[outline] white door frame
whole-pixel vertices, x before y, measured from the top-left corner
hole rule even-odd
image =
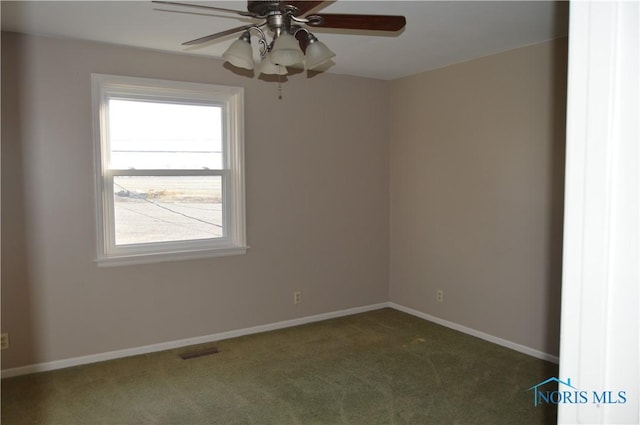
[[[570,8],[567,137],[562,310],[560,364],[560,379],[570,379],[577,388],[588,392],[589,402],[581,404],[559,403],[558,424],[640,423],[640,340],[639,311],[640,307],[639,240],[639,123],[639,44],[640,8],[638,2],[574,2]],[[625,391],[627,401],[621,404],[593,403],[591,391]]]

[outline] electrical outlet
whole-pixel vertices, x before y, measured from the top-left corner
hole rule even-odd
[[[302,296],[301,291],[295,291],[294,294],[294,304],[298,304],[301,303],[302,299]]]
[[[436,294],[436,298],[437,302],[443,302],[443,296],[444,298],[443,290],[437,290]]]
[[[4,350],[9,348],[9,337],[8,333],[2,333],[0,336],[0,349]]]

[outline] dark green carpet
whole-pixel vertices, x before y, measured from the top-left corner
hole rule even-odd
[[[557,366],[390,309],[385,309],[282,330],[208,344],[2,380],[2,424],[204,424],[363,424],[484,424],[554,424],[556,411],[548,406],[533,407],[532,396],[526,389],[548,377],[557,375]],[[221,351],[217,354],[183,361],[179,354],[215,345]]]

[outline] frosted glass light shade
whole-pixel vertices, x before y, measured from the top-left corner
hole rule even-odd
[[[263,74],[272,75],[286,75],[287,71],[286,67],[279,65],[273,64],[271,57],[271,52],[268,52],[262,60],[261,64],[259,66],[259,72]]]
[[[288,33],[284,32],[278,36],[275,41],[271,53],[271,60],[274,64],[284,66],[289,66],[297,64],[303,61],[304,55],[296,38]]]
[[[250,42],[244,35],[239,39],[235,40],[227,50],[223,53],[222,58],[237,67],[243,68],[251,70],[254,68],[253,54]]]
[[[306,62],[307,69],[312,69],[327,61],[336,55],[325,44],[315,39],[314,41],[310,40],[310,44],[307,46],[305,58]]]

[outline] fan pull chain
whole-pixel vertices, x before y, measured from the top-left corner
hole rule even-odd
[[[281,76],[279,72],[278,77],[278,99],[281,100],[282,98],[282,83],[281,85],[282,79],[282,74]]]

